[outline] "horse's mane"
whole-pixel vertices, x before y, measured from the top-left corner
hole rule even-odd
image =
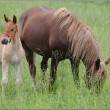
[[[73,57],[78,61],[78,60],[82,59],[85,64],[87,67],[88,68],[92,66],[95,61],[99,58],[100,58],[99,52],[99,48],[98,44],[95,39],[93,34],[89,28],[83,23],[78,19],[80,18],[78,18],[65,8],[61,8],[57,10],[56,10],[54,14],[54,19],[59,28],[59,30],[61,30],[65,28],[66,30],[68,39],[71,45],[72,46],[70,46]]]

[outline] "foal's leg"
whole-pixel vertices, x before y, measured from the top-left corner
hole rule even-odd
[[[72,59],[70,59],[71,67],[74,81],[76,86],[79,87],[80,83],[79,82],[79,63],[77,63]]]
[[[15,69],[16,81],[16,86],[19,87],[21,83],[21,62],[18,63],[14,65]]]
[[[20,96],[21,90],[20,92],[21,88],[21,80],[22,82],[21,77],[21,62],[19,62],[15,64],[14,65],[16,78],[16,89],[18,96],[19,98]]]
[[[41,63],[41,68],[43,75],[42,79],[45,84],[45,73],[47,69],[47,65],[48,61],[49,58],[47,57],[43,57]]]
[[[3,60],[2,63],[2,78],[1,82],[2,88],[2,93],[6,92],[5,91],[5,88],[8,82],[8,68],[9,64],[7,60]]]
[[[23,42],[22,45],[24,49],[26,58],[26,59],[28,63],[30,72],[32,79],[33,84],[32,82],[34,89],[36,88],[36,79],[35,81],[36,73],[36,67],[34,63],[35,56],[34,52],[27,47]]]
[[[56,78],[56,74],[57,68],[59,62],[58,57],[58,51],[54,51],[56,52],[52,52],[51,63],[50,75],[49,84],[49,91],[50,91],[54,88],[52,87],[54,83]]]

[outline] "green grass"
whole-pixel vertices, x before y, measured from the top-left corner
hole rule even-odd
[[[110,107],[110,78],[109,76],[110,72],[110,67],[108,64],[107,68],[108,72],[108,77],[104,87],[100,95],[92,94],[91,93],[85,86],[83,78],[85,72],[85,68],[83,64],[81,62],[80,69],[80,78],[81,86],[79,90],[75,87],[73,79],[69,61],[67,60],[64,61],[59,63],[57,74],[57,78],[54,86],[55,88],[53,92],[51,93],[48,92],[48,86],[50,67],[50,59],[49,61],[48,68],[46,74],[46,84],[44,89],[42,86],[42,73],[40,69],[41,56],[36,55],[36,59],[37,73],[36,79],[38,87],[38,91],[33,91],[31,83],[32,83],[27,64],[26,60],[24,58],[22,65],[22,85],[20,90],[20,94],[17,94],[15,86],[15,78],[14,71],[12,66],[9,67],[9,81],[6,92],[6,96],[4,98],[0,97],[0,109],[50,109],[48,108],[55,109],[59,109],[57,108],[66,109],[98,109],[109,109]],[[26,0],[22,1],[6,0],[1,0],[0,3],[0,33],[2,32],[4,23],[3,15],[5,14],[10,17],[11,17],[15,14],[19,19],[20,14],[25,10],[31,7],[36,6],[48,6],[52,7],[56,9],[63,7],[67,8],[78,16],[84,23],[88,25],[96,36],[96,38],[99,43],[102,56],[102,59],[107,59],[110,55],[110,43],[109,45],[110,39],[110,2],[108,2],[104,0],[90,0],[86,1],[80,0],[40,0],[32,1]],[[1,85],[0,87],[0,95],[1,93]],[[2,75],[0,73],[0,80]]]

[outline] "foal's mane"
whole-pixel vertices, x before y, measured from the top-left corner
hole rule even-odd
[[[100,58],[99,52],[99,48],[98,43],[97,43],[91,30],[83,23],[79,20],[79,18],[74,15],[69,11],[65,8],[61,8],[57,10],[56,10],[54,14],[54,20],[58,26],[60,31],[65,28],[67,35],[67,37],[71,45],[70,44],[70,48],[72,53],[73,58],[75,58],[78,62],[81,58],[82,59],[84,63],[87,67],[89,69],[94,63],[98,58]]]

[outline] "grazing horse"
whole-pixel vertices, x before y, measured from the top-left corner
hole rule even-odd
[[[20,37],[22,45],[25,51],[25,55],[28,63],[31,75],[32,76],[34,85],[36,84],[35,78],[36,74],[36,67],[34,61],[34,52],[42,56],[43,56],[43,58],[41,64],[41,68],[44,74],[47,68],[47,62],[50,57],[51,59],[51,66],[50,71],[49,88],[51,89],[53,82],[54,84],[56,73],[57,67],[59,62],[65,59],[69,59],[71,63],[71,65],[73,76],[75,82],[79,83],[79,66],[80,60],[82,60],[86,68],[86,73],[85,78],[86,84],[89,84],[90,88],[94,87],[96,91],[101,89],[100,88],[100,82],[103,82],[106,78],[106,72],[105,65],[108,64],[103,61],[102,60],[99,52],[99,48],[98,44],[95,39],[93,34],[87,26],[81,22],[78,18],[65,8],[61,8],[57,10],[47,7],[42,7],[34,7],[29,9],[22,13],[20,17],[18,25],[19,27]]]
[[[17,83],[18,87],[21,82],[21,71],[20,73],[21,67],[21,61],[23,57],[23,49],[21,44],[20,39],[18,36],[18,31],[17,20],[15,15],[13,16],[13,20],[10,19],[4,15],[4,18],[6,22],[6,24],[4,28],[3,34],[1,36],[0,51],[0,63],[2,66],[2,81],[1,79],[2,88],[3,88],[7,85],[8,81],[8,68],[9,64],[12,64],[13,65],[15,69],[16,79],[16,85]]]

